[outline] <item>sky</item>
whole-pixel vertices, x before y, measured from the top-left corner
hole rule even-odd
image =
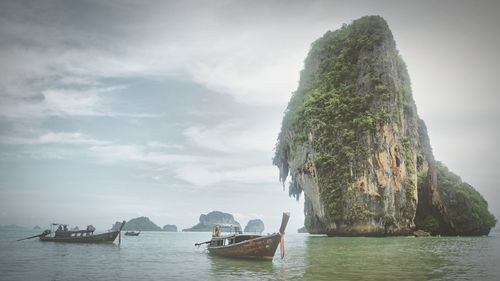
[[[426,122],[435,157],[473,186],[486,198],[493,213],[500,219],[500,151],[500,97],[497,85],[500,51],[500,1],[126,1],[1,1],[0,6],[0,224],[17,224],[29,227],[59,222],[82,226],[92,224],[105,231],[115,222],[145,215],[158,225],[175,224],[181,229],[196,225],[200,214],[216,210],[232,213],[243,226],[251,219],[262,218],[268,232],[277,231],[282,211],[291,211],[289,227],[293,231],[303,225],[303,200],[290,199],[279,180],[279,170],[272,165],[273,150],[287,103],[298,84],[299,74],[312,42],[325,33],[364,15],[381,15],[388,21],[400,53],[407,64],[419,115]]]

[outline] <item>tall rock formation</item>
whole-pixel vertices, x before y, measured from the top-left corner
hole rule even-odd
[[[205,214],[200,215],[199,222],[198,224],[190,228],[181,230],[187,232],[196,231],[203,232],[212,231],[215,225],[232,225],[241,228],[239,222],[235,221],[233,215],[226,213],[218,211],[213,211],[205,215]]]
[[[259,233],[259,234],[263,232],[265,228],[263,221],[259,219],[252,219],[254,220],[249,220],[249,221],[245,227],[244,230],[244,232],[253,233]]]
[[[330,31],[313,43],[300,78],[300,82],[287,107],[276,147],[276,152],[273,162],[280,169],[280,180],[284,183],[290,174],[289,195],[298,198],[303,191],[305,198],[305,225],[309,233],[321,233],[333,235],[407,235],[417,228],[424,228],[436,234],[461,234],[468,235],[487,234],[496,221],[488,211],[486,201],[471,187],[434,160],[425,124],[418,116],[411,90],[410,81],[405,64],[399,55],[391,32],[385,20],[378,16],[366,16],[334,32]],[[459,211],[466,208],[466,215]],[[456,199],[463,203],[460,207]]]

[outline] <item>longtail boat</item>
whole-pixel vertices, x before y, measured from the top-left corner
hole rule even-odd
[[[121,225],[119,230],[111,231],[104,233],[98,234],[94,234],[95,228],[91,227],[87,227],[87,229],[83,230],[67,230],[67,225],[64,224],[52,223],[49,230],[46,230],[41,234],[17,240],[18,241],[39,237],[40,241],[62,242],[71,243],[113,243],[116,238],[120,234],[122,229],[125,224],[125,220]]]
[[[128,231],[124,233],[126,234],[124,235],[129,236],[139,236],[139,235],[141,231],[136,232],[132,231]]]
[[[215,226],[213,235],[211,240],[204,242],[195,244],[195,246],[199,246],[203,244],[208,244],[207,249],[210,254],[226,257],[239,258],[265,259],[272,260],[275,254],[277,248],[281,243],[281,257],[283,258],[285,253],[284,244],[284,239],[285,229],[289,219],[290,215],[289,213],[283,213],[282,222],[278,233],[274,233],[269,235],[259,235],[235,234],[224,236],[220,236],[220,226]]]

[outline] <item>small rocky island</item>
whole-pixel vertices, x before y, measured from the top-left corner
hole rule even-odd
[[[139,218],[130,219],[130,220],[126,222],[125,227],[124,225],[123,230],[140,231],[161,231],[162,229],[154,223],[147,217],[137,217]],[[121,222],[117,222],[113,225],[112,230],[117,230],[121,227]]]
[[[253,233],[259,233],[259,234],[263,232],[265,228],[263,221],[259,219],[253,219],[248,222],[244,229],[244,232]]]
[[[487,235],[496,223],[495,217],[489,212],[487,202],[474,188],[448,169],[444,164],[434,159],[425,123],[418,115],[406,66],[396,47],[395,41],[386,21],[381,16],[367,16],[356,20],[335,31],[329,31],[313,43],[304,64],[297,90],[293,94],[284,115],[273,162],[279,169],[282,183],[290,176],[289,195],[298,198],[304,192],[305,226],[309,233],[324,234],[332,236],[366,236],[411,235],[414,230],[422,230],[433,235]],[[440,114],[446,114],[446,108]]]
[[[163,226],[163,231],[170,232],[177,232],[178,230],[176,225],[172,225],[168,224]]]
[[[37,230],[41,229],[41,227],[37,225],[36,226],[32,228],[35,230]]]
[[[205,215],[205,214],[200,215],[199,223],[192,227],[181,231],[186,232],[211,232],[216,224],[222,225],[226,224],[229,225],[233,225],[240,226],[239,222],[235,221],[233,216],[231,214],[218,211],[213,211]]]

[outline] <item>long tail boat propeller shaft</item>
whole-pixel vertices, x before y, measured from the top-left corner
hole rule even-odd
[[[21,241],[34,238],[45,236],[49,234],[50,234],[50,230],[46,230],[41,234],[32,236],[16,240],[17,241]]]
[[[280,247],[281,253],[281,257],[283,260],[285,253],[285,229],[287,224],[290,217],[290,213],[288,211],[287,213],[283,213],[282,221],[279,232],[281,236]]]

